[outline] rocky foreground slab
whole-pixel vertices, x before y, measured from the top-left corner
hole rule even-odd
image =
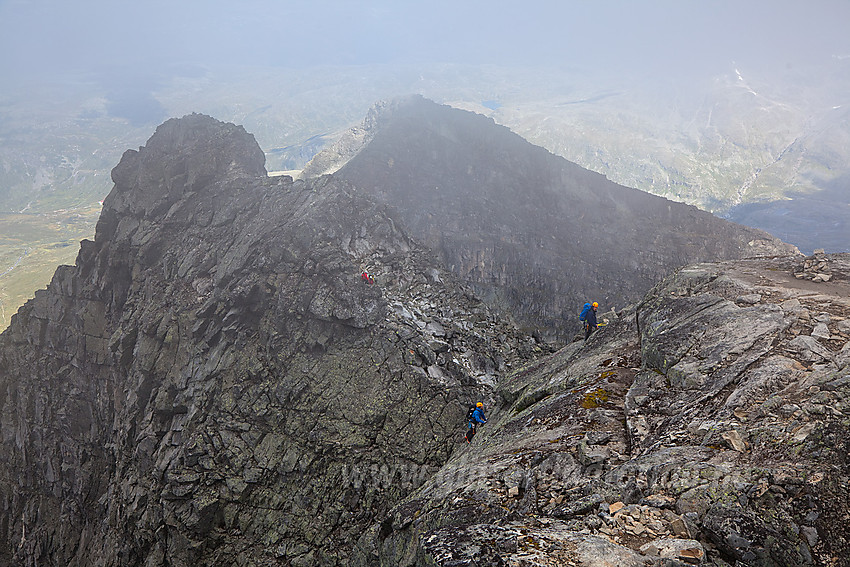
[[[456,453],[444,467],[361,540],[359,564],[647,566],[652,565],[847,565],[850,554],[848,441],[850,434],[850,255],[824,255],[817,260],[827,263],[832,277],[827,283],[795,278],[798,257],[693,265],[678,271],[585,343],[576,343],[512,375],[498,385],[509,404],[495,415],[471,445]]]

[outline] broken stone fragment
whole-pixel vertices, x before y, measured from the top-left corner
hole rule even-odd
[[[662,509],[672,509],[675,505],[675,498],[661,494],[654,494],[643,498],[640,502],[641,505]]]
[[[813,527],[809,526],[802,526],[800,529],[800,535],[804,537],[810,547],[814,547],[818,543],[819,537],[817,530]]]
[[[681,517],[677,517],[670,521],[670,528],[673,533],[677,536],[690,539],[692,536],[686,522]]]
[[[688,548],[680,550],[678,555],[678,559],[693,564],[700,564],[704,556],[704,551],[700,548],[693,547],[695,548]]]
[[[443,326],[439,322],[433,321],[426,324],[425,332],[436,337],[446,337],[446,332]]]
[[[677,559],[692,564],[698,564],[702,562],[705,556],[705,552],[702,546],[698,541],[691,539],[667,538],[658,538],[640,547],[641,553],[645,555],[657,556],[666,559]]]
[[[841,371],[850,364],[850,342],[847,342],[836,356],[836,363]]]
[[[601,494],[595,493],[590,495],[568,503],[553,510],[552,515],[559,518],[569,518],[586,514],[591,512],[598,508],[605,501]],[[554,499],[556,504],[563,502],[563,497],[560,496]],[[607,503],[605,509],[607,510]]]
[[[610,450],[603,447],[588,445],[582,441],[578,448],[578,459],[581,464],[587,467],[601,466],[610,456]]]
[[[832,337],[831,336],[828,326],[824,323],[818,323],[814,328],[811,335],[812,337],[828,340]]]
[[[785,404],[779,408],[778,412],[781,417],[785,418],[789,418],[793,416],[797,412],[801,410],[800,406],[796,404]]]
[[[736,430],[730,430],[721,434],[721,436],[733,450],[740,452],[745,452],[747,448],[747,444],[741,434]]]
[[[801,335],[796,337],[788,343],[787,348],[791,351],[797,353],[801,360],[808,362],[821,362],[825,360],[832,360],[833,354],[829,350],[818,342],[817,338],[811,336]]]
[[[622,502],[616,502],[609,505],[609,512],[610,514],[614,514],[624,508],[625,504]]]

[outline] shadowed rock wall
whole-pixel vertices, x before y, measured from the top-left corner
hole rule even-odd
[[[11,565],[113,566],[282,565],[345,564],[352,541],[373,521],[440,467],[458,441],[467,404],[477,399],[493,400],[492,384],[514,362],[531,355],[535,344],[499,322],[371,200],[357,196],[346,182],[326,177],[306,182],[266,177],[261,149],[242,128],[196,114],[164,123],[142,149],[126,152],[112,174],[116,185],[105,202],[94,241],[83,241],[76,265],[58,268],[51,284],[23,307],[0,338],[0,559]],[[359,281],[364,267],[377,279],[373,286]]]
[[[598,300],[603,308],[621,308],[640,299],[647,290],[674,269],[691,262],[790,253],[796,250],[763,232],[725,221],[692,207],[621,186],[531,144],[485,116],[441,106],[418,96],[378,106],[360,128],[334,148],[314,159],[323,167],[307,168],[305,174],[339,167],[327,153],[346,163],[336,173],[392,206],[413,235],[435,250],[451,269],[480,293],[526,326],[568,339],[578,327],[578,310],[585,301]]]

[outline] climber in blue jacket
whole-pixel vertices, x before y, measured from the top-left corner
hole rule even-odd
[[[597,315],[598,303],[593,301],[591,309],[587,312],[586,317],[584,320],[585,332],[585,342],[589,338],[592,333],[596,330],[598,326],[597,319]]]
[[[484,413],[484,408],[483,403],[479,401],[476,405],[476,407],[469,418],[467,431],[465,435],[466,442],[470,443],[476,431],[478,425],[486,423],[487,419]]]

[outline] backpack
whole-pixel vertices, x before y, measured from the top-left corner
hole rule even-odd
[[[466,416],[466,421],[468,422],[472,421],[474,412],[475,412],[476,408],[475,406],[471,406],[468,410]]]
[[[582,310],[579,318],[582,322],[586,320],[588,312],[592,309],[592,304],[588,302],[589,303],[585,303]]]

